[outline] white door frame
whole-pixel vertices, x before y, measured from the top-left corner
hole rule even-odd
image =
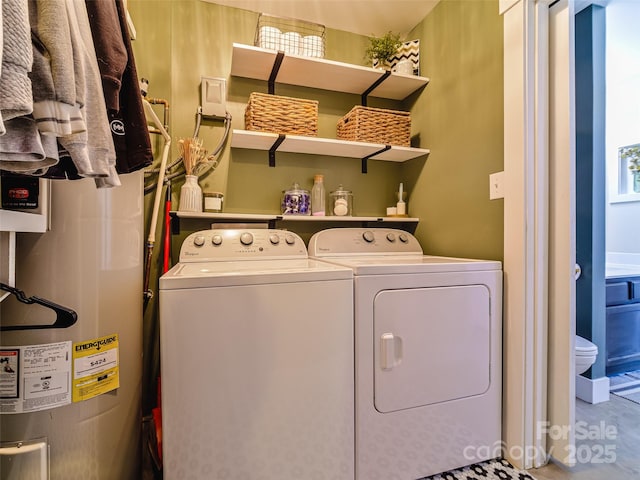
[[[564,463],[573,463],[565,452],[572,452],[574,408],[573,343],[575,328],[575,287],[573,280],[575,261],[575,212],[574,197],[575,133],[573,125],[573,0],[500,0],[500,9],[504,22],[504,155],[505,181],[504,234],[504,350],[503,438],[505,458],[518,467],[527,469],[544,465],[550,453]],[[548,428],[569,426],[566,435],[547,440]],[[555,12],[550,15],[550,4]]]
[[[575,78],[575,2],[571,0],[560,0],[550,8],[550,35],[549,170],[549,295],[548,376],[547,382],[548,424],[562,435],[548,435],[547,450],[554,459],[570,466],[575,465],[575,363],[574,359],[576,303],[576,230],[575,181],[576,177]]]
[[[544,23],[536,32],[538,22],[536,16],[541,6],[548,7],[547,3],[525,0],[501,0],[500,9],[504,22],[504,162],[505,178],[504,227],[504,308],[503,440],[505,445],[504,457],[517,467],[526,469],[544,464],[545,439],[535,433],[535,420],[546,417],[546,351],[546,299],[544,286],[546,282],[546,235],[544,229],[546,215],[544,199],[536,197],[540,183],[546,183],[546,171],[540,170],[547,162],[537,162],[535,157],[545,151],[536,142],[537,132],[543,130],[537,123],[543,120],[535,115],[546,111],[546,82],[540,80],[545,71],[537,65],[548,65],[547,59],[537,57],[546,50],[535,48],[540,44],[546,44]]]

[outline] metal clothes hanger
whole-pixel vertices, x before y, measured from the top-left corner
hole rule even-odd
[[[19,301],[26,304],[39,304],[56,312],[56,320],[53,324],[37,325],[20,325],[0,326],[0,331],[26,330],[56,328],[68,328],[77,322],[77,313],[71,309],[57,304],[51,301],[35,296],[27,297],[23,291],[0,282],[0,290],[4,290],[16,296]]]

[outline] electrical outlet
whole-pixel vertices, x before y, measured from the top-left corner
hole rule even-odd
[[[504,171],[490,174],[489,178],[490,186],[489,197],[491,200],[495,199],[504,198]]]
[[[224,118],[226,111],[226,80],[223,78],[215,78],[202,76],[201,79],[201,98],[202,114],[205,116],[211,116]]]

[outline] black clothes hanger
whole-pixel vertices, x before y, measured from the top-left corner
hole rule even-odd
[[[20,302],[27,304],[39,304],[56,312],[56,320],[53,324],[39,325],[22,325],[0,326],[0,331],[25,330],[55,328],[66,328],[71,326],[77,322],[77,313],[73,310],[36,296],[27,297],[23,291],[0,282],[0,289],[9,292],[17,297]]]

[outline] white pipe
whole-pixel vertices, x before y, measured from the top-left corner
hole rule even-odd
[[[164,181],[166,164],[170,149],[171,142],[171,138],[154,111],[151,105],[146,99],[142,99],[143,104],[145,111],[161,134],[165,141],[160,164],[155,196],[151,219],[150,229],[148,239],[148,244],[152,246],[155,242],[155,233],[160,202],[162,195],[162,190]]]
[[[3,252],[0,262],[6,262],[0,270],[0,273],[6,273],[6,276],[0,277],[0,281],[4,282],[11,287],[15,287],[15,271],[16,249],[16,231],[9,231],[7,232],[0,232],[0,251]],[[0,294],[0,302],[1,302],[12,293],[4,292]],[[3,254],[6,248],[6,256]],[[6,270],[6,272],[2,272],[2,270]]]

